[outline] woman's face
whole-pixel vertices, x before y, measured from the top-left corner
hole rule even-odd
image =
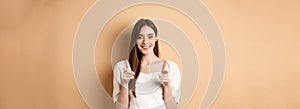
[[[146,25],[142,27],[140,31],[139,36],[137,38],[136,42],[139,50],[145,55],[149,54],[154,53],[153,51],[155,44],[156,40],[157,42],[156,35],[153,29]]]

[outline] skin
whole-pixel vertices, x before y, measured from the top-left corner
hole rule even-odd
[[[138,49],[142,52],[143,56],[141,60],[141,62],[140,71],[144,73],[150,73],[149,68],[150,63],[158,61],[163,61],[155,55],[153,50],[155,46],[155,43],[157,40],[155,33],[151,27],[147,26],[143,26],[140,31],[138,38],[137,38],[136,42]],[[125,78],[125,80],[123,80],[121,88],[119,97],[117,101],[117,105],[122,106],[120,107],[117,106],[117,108],[122,109],[127,109],[129,105],[129,94],[127,86],[130,79],[133,79],[135,74],[131,69],[129,64],[127,60],[126,62],[127,66],[124,70],[124,74],[123,78]],[[164,100],[167,108],[177,108],[177,104],[174,99],[172,93],[169,76],[169,71],[167,67],[167,63],[168,62],[164,61],[162,74],[158,77],[162,80],[162,86],[164,95]]]

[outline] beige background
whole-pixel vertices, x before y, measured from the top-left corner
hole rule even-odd
[[[299,84],[300,62],[300,42],[300,30],[300,1],[296,0],[288,0],[284,1],[274,0],[267,0],[263,1],[259,0],[202,0],[211,11],[220,27],[223,35],[226,46],[227,60],[227,70],[223,86],[218,97],[212,107],[217,109],[264,108],[280,109],[285,108],[293,109],[300,108],[300,90]],[[8,1],[0,0],[0,108],[3,109],[42,109],[70,109],[83,109],[87,108],[78,91],[73,77],[72,66],[72,49],[74,36],[78,25],[84,14],[95,0],[83,0],[79,1],[65,0],[12,0]],[[199,96],[203,96],[203,91],[199,90],[199,95],[195,95],[194,99],[188,106],[188,108],[198,107]],[[130,18],[124,25],[125,25],[135,20]],[[206,87],[203,82],[201,87]],[[109,84],[106,84],[109,91]],[[181,19],[177,19],[179,23]],[[165,45],[166,49],[170,49]]]

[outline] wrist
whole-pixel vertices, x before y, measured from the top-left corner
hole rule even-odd
[[[171,89],[170,85],[163,85],[163,89],[167,91],[170,90],[171,90]]]
[[[165,86],[164,89],[164,96],[165,100],[167,100],[173,96],[172,91],[172,90],[169,86]]]
[[[120,84],[123,86],[121,87],[125,87],[123,88],[128,89],[128,82],[124,82]]]

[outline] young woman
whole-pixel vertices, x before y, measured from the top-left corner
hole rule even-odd
[[[163,60],[159,58],[159,48],[157,34],[157,29],[155,25],[151,20],[147,19],[140,19],[134,26],[132,33],[131,40],[131,45],[130,50],[129,61],[127,60],[121,61],[116,64],[114,68],[114,83],[113,98],[117,109],[176,109],[179,101],[180,95],[180,73],[178,67],[175,62]]]

